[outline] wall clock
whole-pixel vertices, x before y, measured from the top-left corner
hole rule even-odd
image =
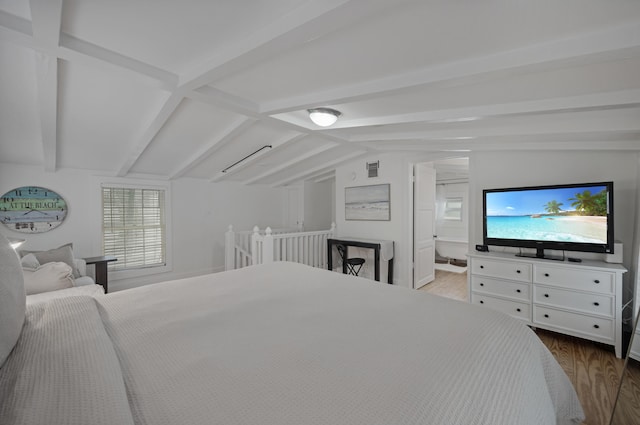
[[[67,206],[66,202],[60,195],[53,191],[48,189],[36,186],[24,186],[12,190],[4,194],[0,199],[0,221],[10,229],[18,232],[27,233],[42,233],[53,229],[60,225],[66,217],[67,213]]]

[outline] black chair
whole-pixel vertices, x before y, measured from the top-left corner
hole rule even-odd
[[[343,262],[347,267],[347,274],[352,275],[358,276],[360,271],[365,263],[365,258],[346,258],[346,249],[344,245],[336,245],[339,254]]]

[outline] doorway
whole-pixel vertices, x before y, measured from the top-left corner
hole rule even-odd
[[[469,185],[469,161],[467,157],[438,160],[414,165],[413,241],[414,253],[413,288],[418,289],[435,280],[439,280],[446,285],[446,281],[457,282],[462,278],[466,280],[466,256],[468,249]],[[433,178],[426,178],[423,171],[425,168],[433,170]],[[450,273],[462,274],[463,276],[447,275]]]

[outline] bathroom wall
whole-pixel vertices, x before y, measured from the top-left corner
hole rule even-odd
[[[439,238],[443,238],[461,240],[468,240],[469,194],[469,186],[468,182],[462,183],[445,183],[436,181],[436,233]],[[462,212],[460,220],[444,219],[445,207],[447,198],[462,199]]]

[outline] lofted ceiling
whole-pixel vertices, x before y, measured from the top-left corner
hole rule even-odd
[[[453,156],[469,151],[551,149],[640,150],[640,2],[623,0],[415,0],[179,0],[0,0],[0,162],[41,166],[50,173],[65,168],[86,169],[113,176],[170,179],[182,177],[282,186],[305,180],[321,181],[330,178],[339,163],[381,152],[400,151]],[[343,114],[331,128],[319,128],[308,119],[307,108],[331,106]],[[223,172],[227,168],[259,149],[258,153]]]

